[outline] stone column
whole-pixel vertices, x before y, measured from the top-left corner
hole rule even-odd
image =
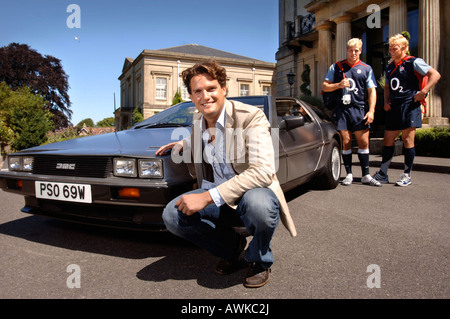
[[[332,57],[332,40],[331,31],[333,24],[329,21],[321,21],[315,24],[315,29],[319,31],[318,42],[318,72],[320,87],[324,80],[329,68],[333,62]]]
[[[336,24],[336,60],[338,61],[346,59],[347,55],[346,52],[348,39],[349,41],[352,37],[351,32],[351,22],[354,17],[348,14],[344,14],[332,19]]]
[[[389,37],[400,33],[407,30],[408,21],[407,20],[407,0],[391,0],[389,8]]]
[[[439,0],[420,0],[419,5],[419,57],[423,58],[425,62],[434,68],[439,70],[440,38],[440,23]],[[425,123],[434,124],[440,124],[431,122],[439,122],[439,120],[442,116],[442,103],[440,94],[435,89],[431,89],[427,98],[427,110],[423,117],[428,118],[424,120]]]

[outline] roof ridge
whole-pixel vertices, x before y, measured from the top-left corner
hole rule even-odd
[[[160,49],[154,50],[155,51],[160,51],[158,52],[164,51],[180,53],[192,53],[192,51],[188,52],[190,48],[197,48],[201,50],[203,48],[206,50],[210,51],[209,54],[202,54],[198,52],[196,52],[197,54],[204,55],[222,57],[226,57],[238,59],[242,60],[246,60],[259,61],[264,62],[264,61],[249,57],[218,49],[199,44],[194,43],[190,43],[190,44],[181,45],[177,46]],[[220,53],[220,55],[215,55],[215,53]]]

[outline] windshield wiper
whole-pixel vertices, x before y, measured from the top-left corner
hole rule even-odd
[[[146,128],[152,128],[171,127],[188,127],[192,126],[190,124],[174,123],[148,123],[150,124],[146,124],[140,125],[135,127],[135,129]]]

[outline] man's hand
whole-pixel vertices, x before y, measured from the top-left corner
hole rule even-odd
[[[175,203],[179,211],[188,216],[189,216],[199,211],[209,205],[213,203],[213,201],[208,191],[198,194],[192,194],[184,195]]]
[[[155,155],[157,156],[162,155],[167,152],[173,149],[174,155],[178,155],[183,149],[183,141],[179,141],[177,142],[173,142],[166,145],[162,146],[156,151]]]
[[[365,124],[366,125],[368,125],[372,123],[374,119],[374,112],[368,111],[370,112],[366,113],[365,118],[364,116],[363,120],[367,120]]]
[[[390,103],[385,103],[384,108],[385,111],[390,111],[391,109]]]
[[[423,90],[416,93],[418,94],[415,94],[414,99],[415,102],[421,101],[425,99],[427,95],[428,94],[423,91]]]
[[[338,87],[341,89],[345,88],[346,87],[351,87],[350,81],[347,79],[343,79],[340,83],[339,81]]]

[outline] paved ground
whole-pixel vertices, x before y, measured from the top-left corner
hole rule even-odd
[[[287,198],[299,235],[292,239],[282,227],[276,232],[273,242],[276,258],[271,282],[263,288],[252,290],[242,287],[243,270],[226,277],[217,276],[213,271],[217,259],[191,245],[167,235],[156,234],[144,235],[117,234],[113,231],[77,226],[21,213],[23,199],[18,195],[0,192],[0,276],[1,280],[0,299],[32,298],[105,299],[140,298],[153,300],[162,298],[178,300],[176,307],[161,300],[161,305],[179,313],[184,306],[211,303],[226,302],[230,299],[254,300],[258,304],[265,304],[267,299],[294,299],[289,308],[294,311],[296,299],[444,299],[450,298],[448,265],[449,251],[449,217],[450,159],[417,157],[413,175],[413,185],[406,189],[389,185],[378,188],[358,184],[358,161],[354,156],[356,182],[351,187],[340,187],[330,191],[322,191],[301,187],[287,193]],[[73,263],[81,268],[81,288],[68,288],[67,283],[71,272],[66,269]],[[375,268],[367,269],[371,265],[379,266],[381,271],[381,289],[374,289],[367,287],[367,280]],[[394,180],[401,172],[403,156],[396,156],[392,164],[390,174]],[[371,174],[379,166],[380,156],[371,156]],[[276,304],[270,303],[271,313],[277,313]],[[160,305],[158,300],[153,306]]]
[[[413,171],[420,171],[450,174],[450,158],[427,157],[423,156],[416,156],[414,160]],[[398,155],[393,158],[390,168],[394,168],[403,169],[404,165],[404,155]],[[379,167],[381,163],[381,155],[370,155],[370,161],[371,167]],[[354,154],[353,159],[354,165],[358,165],[358,159],[356,154]]]

